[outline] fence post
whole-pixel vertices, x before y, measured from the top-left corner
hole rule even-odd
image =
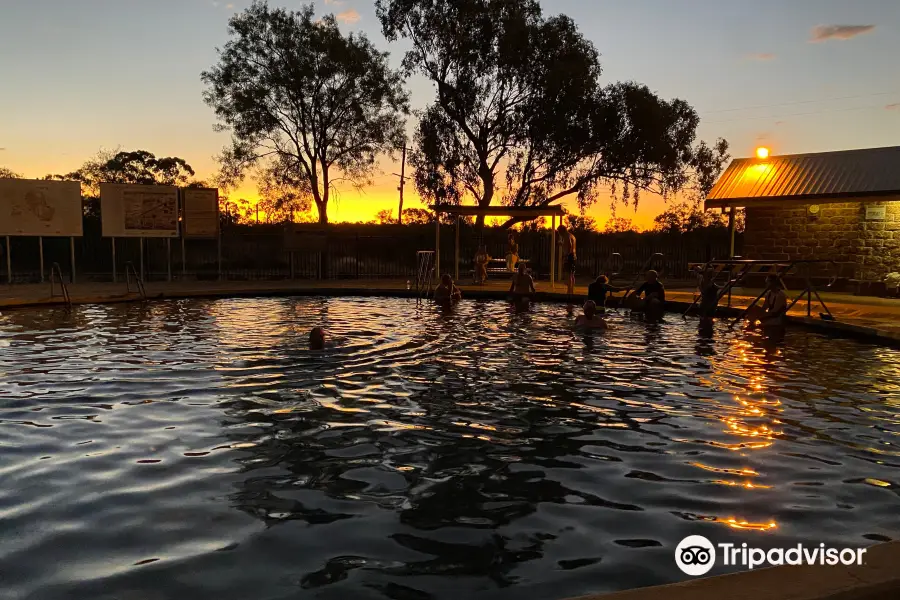
[[[359,234],[357,231],[356,236],[356,242],[355,246],[356,254],[356,279],[360,279],[360,272],[359,259],[360,255],[359,250]]]
[[[44,283],[44,263],[43,240],[42,235],[39,239],[39,256],[40,278],[40,283]]]
[[[11,257],[11,251],[10,236],[6,236],[6,256],[7,278],[8,284],[12,285]]]
[[[74,235],[70,239],[71,268],[71,282],[73,285],[76,281],[76,268]]]

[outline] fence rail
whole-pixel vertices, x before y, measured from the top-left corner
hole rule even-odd
[[[85,230],[85,236],[74,240],[74,266],[79,281],[113,281],[114,266],[119,278],[123,276],[126,264],[143,265],[143,280],[150,282],[169,279],[212,280],[221,278],[233,280],[416,278],[416,251],[434,249],[434,228],[430,226],[359,226],[337,225],[329,234],[324,248],[315,252],[286,252],[284,232],[279,226],[245,226],[223,227],[221,240],[144,239],[142,261],[140,239],[116,238],[114,254],[111,239],[101,237],[98,231]],[[656,233],[605,234],[594,232],[576,232],[579,277],[617,272],[624,278],[635,274],[652,254],[663,254],[659,270],[667,278],[689,278],[688,263],[728,257],[729,243],[727,231],[714,230],[701,233],[672,234]],[[10,262],[14,284],[41,281],[38,238],[23,237],[10,239]],[[492,256],[502,258],[507,252],[506,230],[486,229],[481,236],[472,228],[464,228],[460,235],[460,277],[469,272],[479,242],[483,242]],[[549,278],[551,237],[549,231],[527,231],[518,234],[519,256],[528,261],[538,278]],[[65,277],[72,281],[72,252],[69,238],[43,238],[44,265],[59,264]],[[450,226],[441,229],[441,273],[453,273],[455,232]],[[0,262],[3,283],[8,279],[5,256]]]

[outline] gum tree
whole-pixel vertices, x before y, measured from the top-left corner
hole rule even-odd
[[[457,203],[465,196],[473,197],[478,205],[544,206],[574,196],[582,208],[596,201],[601,185],[612,186],[621,200],[636,202],[641,190],[665,194],[678,190],[707,169],[706,156],[696,154],[694,144],[699,117],[689,104],[681,100],[663,100],[643,85],[630,82],[602,85],[599,55],[594,46],[579,33],[573,21],[564,15],[544,17],[537,0],[376,0],[376,11],[388,40],[404,39],[411,45],[402,62],[408,73],[424,76],[436,86],[436,96],[423,113],[416,132],[411,158],[417,190],[431,201]]]
[[[374,169],[378,155],[401,147],[408,100],[400,73],[389,68],[386,53],[377,51],[363,34],[342,35],[332,14],[316,20],[312,3],[296,11],[270,8],[265,2],[258,1],[232,18],[229,24],[230,39],[220,51],[218,63],[201,76],[207,87],[203,98],[216,111],[220,130],[230,131],[233,140],[221,157],[224,182],[240,181],[251,166],[278,175],[278,186],[293,185],[296,194],[310,195],[318,209],[320,224],[328,223],[327,209],[338,181],[362,186]]]

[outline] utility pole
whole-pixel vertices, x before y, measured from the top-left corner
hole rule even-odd
[[[404,196],[405,178],[406,143],[404,143],[402,151],[401,174],[393,173],[400,178],[400,184],[397,189],[399,190],[399,201],[398,224],[402,224],[402,216]]]

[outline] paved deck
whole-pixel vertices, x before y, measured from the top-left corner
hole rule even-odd
[[[299,295],[414,296],[415,290],[407,290],[407,280],[381,279],[355,280],[213,281],[152,282],[146,284],[147,297],[151,299],[198,298]],[[806,301],[800,301],[790,313],[791,320],[811,327],[863,337],[877,338],[890,343],[900,343],[900,300],[857,296],[849,294],[823,293],[822,298],[836,318],[836,322],[825,322],[817,316],[823,310],[819,302],[814,302],[811,310],[812,318],[807,320]],[[0,309],[63,304],[57,285],[57,296],[51,297],[49,284],[0,285]],[[133,291],[129,294],[124,283],[76,283],[67,287],[73,304],[129,302],[140,301],[140,296]],[[505,298],[509,281],[497,280],[480,286],[460,285],[465,298]],[[672,311],[684,311],[694,298],[694,292],[689,283],[670,283],[667,291],[668,309]],[[568,301],[564,288],[560,283],[554,288],[547,282],[537,282],[538,299],[550,301]],[[723,307],[722,314],[733,315],[752,301],[760,291],[736,289],[732,296],[732,312]],[[578,285],[574,302],[580,302],[587,292],[586,285]]]

